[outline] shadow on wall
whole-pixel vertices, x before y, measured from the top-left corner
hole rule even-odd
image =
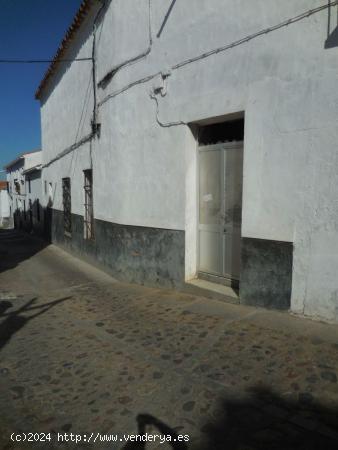
[[[33,202],[33,203],[26,205],[25,209],[19,208],[16,209],[13,214],[13,219],[14,229],[24,231],[28,233],[42,237],[49,243],[51,243],[52,218],[53,214],[52,205],[52,201],[45,207],[42,206],[38,199]]]
[[[0,273],[12,269],[25,260],[39,252],[51,242],[51,217],[50,208],[43,208],[37,199],[31,204],[25,205],[25,209],[16,209],[13,214],[13,220],[14,228],[4,229],[0,229]],[[26,233],[42,237],[44,241],[33,236],[28,239]]]
[[[198,450],[317,450],[336,450],[338,446],[338,408],[325,407],[314,401],[310,393],[300,393],[297,401],[284,398],[267,388],[254,388],[249,391],[246,399],[239,400],[233,399],[223,399],[214,415],[215,419],[205,423],[201,429],[201,439],[194,444],[194,436],[191,443],[178,442],[176,431],[149,415],[143,414],[137,417],[139,435],[160,433],[168,437],[166,443],[175,450],[191,449]],[[126,450],[141,450],[149,448],[146,443],[138,442],[130,442],[122,448]],[[177,433],[186,434],[182,430]]]
[[[45,313],[58,304],[72,298],[70,297],[66,297],[44,304],[34,305],[36,298],[31,299],[18,309],[14,311],[6,312],[7,310],[12,308],[13,306],[12,302],[8,301],[0,301],[0,319],[4,317],[6,318],[0,323],[0,351],[6,345],[13,335],[20,331],[28,322]],[[33,314],[29,314],[33,311]]]
[[[38,199],[32,203],[24,204],[23,208],[17,208],[13,214],[13,218],[14,228],[20,230],[26,231],[26,232],[38,235],[44,235],[44,230],[45,216],[44,209],[41,205]]]
[[[327,38],[325,42],[324,48],[327,49],[338,47],[338,7],[336,6],[330,6],[328,9],[328,21]],[[332,5],[332,0],[328,0],[328,5]]]

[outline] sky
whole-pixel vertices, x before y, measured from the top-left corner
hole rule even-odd
[[[82,0],[0,0],[0,59],[52,59]],[[41,138],[39,102],[35,100],[34,94],[49,64],[42,64],[0,64],[0,171],[7,162],[14,159],[20,153],[41,147]],[[0,179],[5,175],[0,172]]]

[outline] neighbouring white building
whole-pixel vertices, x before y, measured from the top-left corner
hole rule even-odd
[[[41,205],[42,190],[41,171],[41,161],[42,153],[40,149],[35,151],[27,152],[20,155],[11,162],[5,166],[7,173],[7,178],[11,217],[15,228],[20,228],[29,231],[33,231],[40,234],[44,232],[44,212]]]
[[[160,0],[84,0],[36,94],[41,104],[44,207],[49,210],[52,241],[107,268],[119,279],[146,284],[179,287],[190,280],[200,277],[215,283],[239,285],[240,303],[280,308],[317,318],[338,321],[338,213],[336,189],[338,182],[338,89],[338,48],[335,39],[337,6],[321,0]]]
[[[9,199],[9,196],[7,186],[7,182],[5,181],[0,181],[0,229],[3,228],[10,228],[12,224],[11,223],[11,218],[10,220],[11,215]]]

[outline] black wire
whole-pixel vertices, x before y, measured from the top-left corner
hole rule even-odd
[[[38,60],[24,60],[4,59],[0,59],[0,64],[33,64],[44,63],[61,62],[65,62],[86,61],[90,61],[93,59],[90,57],[86,58],[68,59]]]

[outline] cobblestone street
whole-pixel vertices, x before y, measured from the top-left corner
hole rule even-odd
[[[245,449],[338,449],[338,326],[318,323],[281,313],[229,304],[185,293],[118,283],[104,273],[76,259],[53,246],[46,246],[38,240],[10,231],[1,231],[0,239],[0,448],[110,448]],[[175,439],[178,434],[190,435],[188,443],[149,444],[145,448],[139,443],[57,443],[57,433],[76,433],[88,436],[91,432],[122,435],[140,432],[143,423],[148,433],[157,433],[160,428]],[[47,443],[15,443],[9,440],[12,432],[51,433],[52,441]]]

